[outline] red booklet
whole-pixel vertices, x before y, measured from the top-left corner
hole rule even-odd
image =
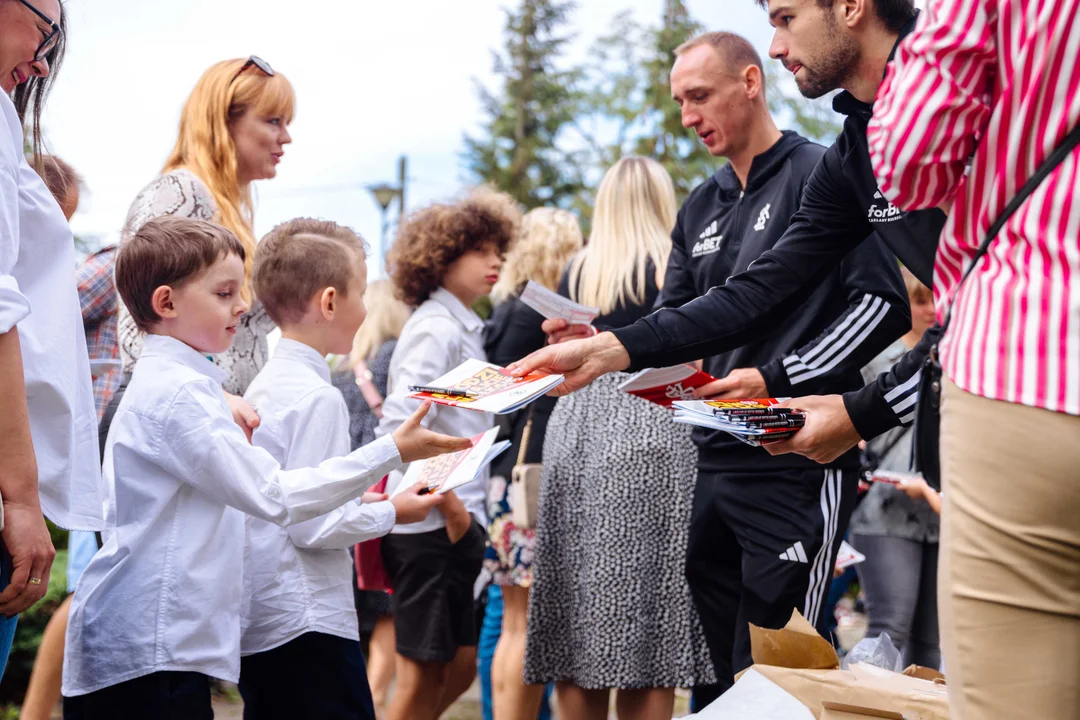
[[[671,407],[675,401],[696,399],[693,390],[716,380],[712,375],[699,370],[689,363],[665,368],[650,369],[637,373],[619,386],[620,390],[665,407]]]

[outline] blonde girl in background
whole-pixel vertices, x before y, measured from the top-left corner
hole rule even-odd
[[[619,720],[669,720],[673,714],[674,688],[714,683],[714,673],[684,573],[696,459],[689,429],[672,423],[667,410],[618,391],[626,373],[606,375],[581,391],[558,399],[543,449],[543,474],[529,610],[524,678],[529,683],[556,682],[559,716],[581,720],[607,720],[611,690],[617,690],[616,707]],[[670,175],[654,160],[629,156],[608,170],[599,188],[589,244],[571,263],[560,284],[560,295],[601,310],[593,326],[600,332],[629,324],[652,311],[662,283],[671,248],[670,234],[676,219],[676,200]]]

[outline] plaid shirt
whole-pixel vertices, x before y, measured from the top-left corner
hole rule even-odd
[[[91,360],[119,359],[119,345],[117,335],[118,309],[119,300],[114,281],[114,271],[117,247],[110,246],[91,255],[75,273],[89,356]],[[115,369],[94,377],[93,384],[95,407],[100,420],[109,401],[120,383],[121,373],[118,364]]]

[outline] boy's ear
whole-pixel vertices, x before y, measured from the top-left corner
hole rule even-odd
[[[151,304],[154,311],[160,318],[165,319],[177,318],[177,314],[174,301],[173,289],[170,286],[164,285],[155,289],[151,297]]]
[[[336,310],[336,304],[338,300],[337,290],[333,287],[327,287],[322,292],[319,299],[320,311],[323,318],[327,321],[332,321]]]

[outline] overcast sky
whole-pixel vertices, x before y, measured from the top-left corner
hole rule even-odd
[[[472,78],[492,83],[490,50],[500,46],[504,4],[493,0],[412,0],[405,2],[347,0],[65,0],[70,16],[68,53],[45,114],[48,148],[70,162],[84,176],[89,193],[73,223],[76,233],[114,238],[136,193],[157,174],[174,142],[181,105],[204,69],[217,60],[258,54],[290,79],[298,92],[297,116],[290,130],[293,138],[275,180],[257,184],[256,233],[259,237],[278,222],[304,214],[348,223],[375,244],[380,233],[380,214],[365,185],[396,179],[398,155],[406,154],[410,161],[407,209],[460,191],[466,181],[459,160],[463,134],[476,128],[481,118]],[[766,54],[770,31],[765,14],[750,0],[690,0],[690,11],[709,28],[739,31]],[[576,52],[583,52],[617,12],[630,7],[641,21],[652,21],[662,13],[663,0],[584,0],[575,14]]]

